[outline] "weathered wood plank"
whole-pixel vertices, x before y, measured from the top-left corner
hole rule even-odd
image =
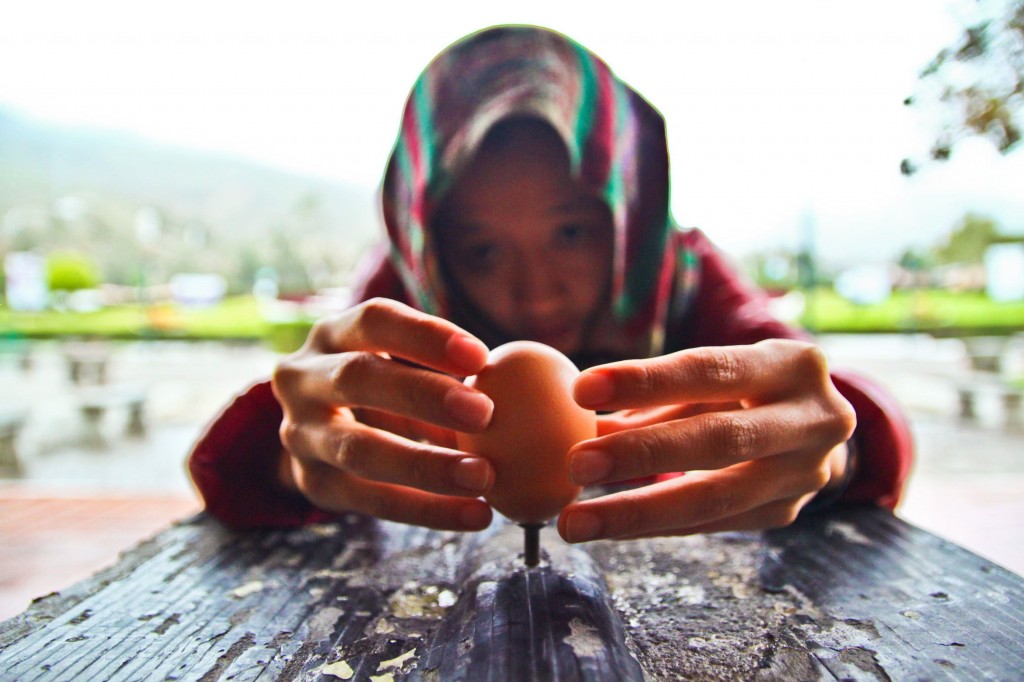
[[[0,624],[0,679],[338,680],[351,672],[351,679],[465,680],[798,679],[1008,679],[1024,671],[1024,579],[874,508],[850,508],[802,519],[790,528],[772,532],[596,543],[585,548],[567,547],[546,529],[542,565],[528,571],[518,559],[522,533],[515,526],[496,524],[480,535],[440,533],[352,516],[340,523],[293,530],[231,533],[204,515],[177,525],[126,553],[118,564],[67,591],[37,600],[26,613]]]

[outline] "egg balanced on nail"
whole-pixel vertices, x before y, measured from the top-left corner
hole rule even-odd
[[[576,498],[581,489],[570,481],[567,454],[576,443],[596,436],[596,413],[581,407],[572,399],[571,384],[580,371],[565,355],[547,345],[530,341],[514,341],[491,350],[486,367],[465,382],[490,397],[495,405],[491,421],[483,433],[457,433],[458,448],[482,456],[491,462],[495,471],[494,484],[485,497],[493,508],[511,520],[523,524],[541,524],[558,515],[562,509]]]

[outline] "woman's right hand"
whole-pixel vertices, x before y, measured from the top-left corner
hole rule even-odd
[[[279,432],[284,448],[280,479],[298,491],[317,507],[332,512],[356,511],[388,520],[447,530],[481,530],[490,524],[491,508],[478,498],[492,486],[495,471],[487,460],[454,449],[454,431],[479,432],[489,423],[494,404],[482,393],[464,385],[458,378],[477,373],[486,365],[487,346],[454,324],[388,299],[371,299],[335,316],[318,321],[300,350],[282,360],[274,372],[272,388],[285,413]]]

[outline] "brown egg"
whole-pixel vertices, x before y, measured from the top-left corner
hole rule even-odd
[[[557,516],[561,509],[574,500],[581,490],[569,480],[567,452],[576,443],[596,436],[596,413],[578,406],[571,397],[571,382],[580,373],[570,360],[554,348],[533,341],[513,341],[492,350],[484,369],[466,382],[490,397],[494,403],[493,419],[486,430],[476,434],[457,433],[458,448],[486,457],[495,467],[495,483],[485,499],[499,512],[517,523],[538,524]]]

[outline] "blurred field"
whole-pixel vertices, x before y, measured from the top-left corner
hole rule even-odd
[[[820,333],[861,333],[926,332],[944,336],[1013,333],[1024,329],[1024,302],[996,302],[979,292],[956,292],[944,290],[897,291],[880,304],[858,305],[842,298],[832,290],[821,288],[807,294],[806,305],[802,320],[806,326]]]
[[[90,312],[51,311],[33,312],[16,312],[0,307],[0,329],[9,335],[33,338],[44,338],[66,336],[96,336],[123,339],[140,339],[165,337],[209,339],[228,338],[261,338],[266,335],[268,326],[261,316],[256,299],[250,296],[231,297],[213,306],[192,308],[169,304],[113,306]]]
[[[300,305],[293,304],[286,315],[266,320],[266,312],[253,296],[235,296],[209,307],[188,307],[171,304],[119,306],[83,313],[53,311],[16,313],[0,306],[0,335],[14,338],[103,337],[126,340],[190,339],[211,340],[262,340],[275,350],[288,353],[301,345],[316,315],[305,312]],[[805,293],[799,322],[816,333],[930,333],[940,337],[1011,334],[1024,330],[1024,301],[1004,303],[993,301],[981,293],[938,290],[898,291],[880,304],[858,305],[844,299],[831,289],[821,288]]]

